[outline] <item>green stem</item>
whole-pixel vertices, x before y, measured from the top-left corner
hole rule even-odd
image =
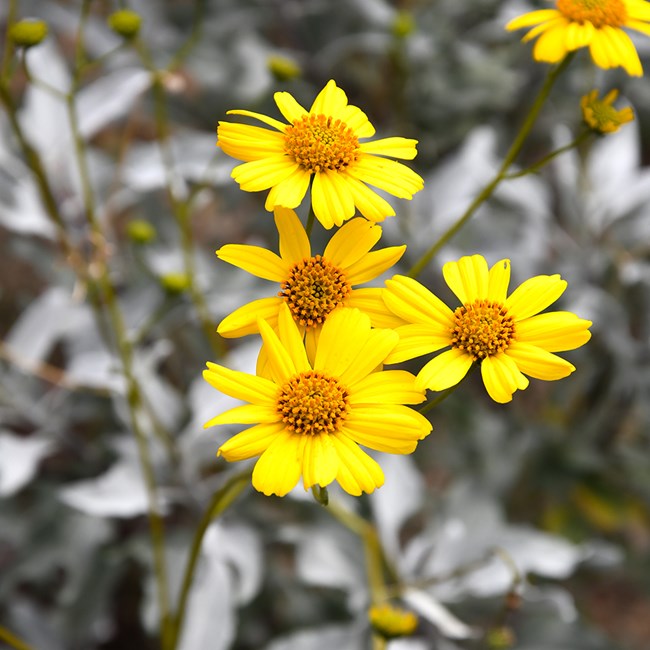
[[[416,278],[431,260],[464,225],[473,215],[479,207],[489,199],[499,184],[507,176],[507,171],[518,155],[535,122],[542,107],[548,97],[555,82],[568,65],[573,57],[573,52],[565,57],[561,63],[550,70],[543,85],[526,117],[522,126],[505,157],[502,164],[493,179],[486,185],[472,202],[465,212],[412,267],[408,273],[410,277]]]
[[[197,564],[200,556],[203,539],[210,524],[227,509],[250,483],[252,469],[248,469],[234,476],[214,494],[199,523],[195,530],[182,582],[177,610],[172,620],[167,644],[163,646],[163,650],[176,650],[182,630],[190,592]]]
[[[6,19],[5,42],[3,52],[2,65],[0,71],[0,78],[4,81],[9,78],[12,55],[14,48],[13,44],[9,36],[9,30],[15,22],[17,11],[17,0],[10,0]]]
[[[191,30],[190,34],[184,43],[177,51],[170,62],[167,66],[167,70],[171,72],[180,67],[191,51],[201,39],[203,29],[206,0],[196,0]]]
[[[509,179],[507,180],[518,178],[537,172],[544,166],[559,155],[577,147],[589,137],[593,133],[587,129],[571,142],[559,148],[548,154],[532,165],[520,171],[504,175],[504,179]]]
[[[16,650],[32,650],[31,646],[16,636],[4,627],[0,626],[0,641],[3,641]]]

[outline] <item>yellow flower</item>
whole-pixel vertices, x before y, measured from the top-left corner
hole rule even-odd
[[[387,640],[412,635],[416,630],[418,623],[418,618],[414,613],[387,603],[379,605],[374,605],[369,608],[368,615],[371,624],[376,633]]]
[[[252,485],[263,494],[283,496],[292,490],[302,475],[305,490],[317,484],[324,487],[336,480],[346,492],[356,496],[373,491],[384,483],[382,468],[358,445],[389,453],[406,454],[413,452],[418,442],[430,433],[431,425],[422,415],[405,405],[424,402],[424,391],[415,388],[415,378],[411,373],[400,370],[376,371],[397,343],[398,336],[393,330],[371,329],[370,319],[357,309],[338,309],[324,324],[313,363],[308,360],[302,337],[287,306],[283,304],[278,321],[278,335],[266,322],[260,321],[259,328],[268,355],[267,376],[255,376],[209,363],[203,377],[218,391],[249,403],[231,409],[209,421],[205,426],[236,423],[254,425],[237,434],[220,447],[218,453],[231,462],[260,456],[253,469]]]
[[[506,25],[506,29],[511,31],[527,27],[533,27],[523,38],[524,43],[539,36],[533,50],[534,60],[552,63],[560,62],[569,52],[588,46],[594,63],[604,69],[623,67],[631,76],[642,76],[643,70],[634,44],[622,28],[626,27],[650,35],[650,3],[643,0],[556,0],[556,9],[546,9],[534,11],[515,18]]]
[[[582,97],[581,104],[584,122],[594,131],[601,134],[612,133],[618,131],[621,125],[634,120],[634,115],[633,111],[629,106],[617,111],[612,105],[618,95],[618,90],[613,89],[603,99],[598,98],[598,90],[593,90],[588,94]]]
[[[474,362],[479,363],[484,384],[491,399],[501,403],[509,402],[517,389],[525,389],[529,382],[523,373],[537,379],[554,380],[564,378],[576,369],[573,365],[553,353],[577,348],[588,341],[591,322],[564,311],[539,313],[561,296],[568,284],[557,275],[534,277],[526,281],[507,297],[510,274],[510,260],[500,260],[489,270],[485,259],[478,254],[444,264],[443,275],[448,285],[462,304],[453,311],[427,289],[415,280],[404,276],[395,276],[387,282],[384,299],[389,309],[409,323],[396,329],[401,339],[386,363],[394,363],[451,347],[427,363],[418,374],[416,385],[438,391],[452,387],[463,379]]]
[[[340,307],[357,307],[369,315],[374,327],[391,328],[402,323],[383,304],[381,288],[354,289],[355,286],[372,280],[394,265],[402,256],[406,247],[402,245],[371,251],[381,236],[382,228],[359,217],[349,221],[332,236],[322,255],[313,255],[307,234],[295,212],[285,208],[276,208],[274,212],[279,235],[280,256],[259,246],[227,244],[215,252],[219,258],[264,279],[279,283],[279,292],[276,296],[255,300],[239,308],[221,322],[217,331],[227,339],[258,333],[258,320],[266,320],[275,330],[282,305],[287,305],[302,334],[307,333],[306,342],[311,357],[322,326],[333,311]]]
[[[406,166],[386,157],[412,160],[416,155],[416,140],[392,137],[362,143],[359,139],[370,138],[376,131],[359,107],[348,104],[346,93],[331,79],[307,111],[287,92],[278,92],[273,95],[278,108],[289,124],[261,114],[244,110],[232,110],[227,113],[255,118],[276,130],[220,121],[218,128],[218,144],[228,155],[245,162],[234,169],[232,175],[244,191],[260,191],[270,189],[265,206],[270,212],[276,206],[295,208],[300,205],[312,180],[311,201],[315,215],[327,230],[340,225],[355,214],[356,208],[369,220],[378,221],[395,214],[393,207],[367,185],[376,187],[400,198],[411,199],[412,195],[423,188],[423,179]]]

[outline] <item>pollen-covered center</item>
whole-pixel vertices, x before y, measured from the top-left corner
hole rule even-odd
[[[452,347],[464,351],[475,361],[479,361],[489,356],[495,355],[505,350],[515,337],[515,326],[514,319],[503,304],[485,300],[477,300],[457,308],[454,313],[454,325],[451,330]]]
[[[341,120],[320,114],[309,114],[297,120],[285,132],[285,153],[291,157],[301,166],[309,172],[340,171],[357,160],[359,145],[358,139],[351,128]]]
[[[628,17],[626,8],[623,0],[557,0],[557,8],[565,17],[574,22],[580,23],[591,22],[597,29],[604,26],[621,27],[626,23]]]
[[[278,295],[284,298],[295,320],[305,327],[315,327],[322,324],[330,313],[337,307],[343,303],[352,290],[344,272],[319,255],[310,258],[294,264],[289,273],[288,279],[281,284],[281,290]]]
[[[324,433],[329,434],[339,431],[349,412],[348,391],[337,380],[319,371],[310,370],[299,374],[293,377],[281,388],[277,403],[277,410],[286,426],[290,431],[303,435],[316,435]]]

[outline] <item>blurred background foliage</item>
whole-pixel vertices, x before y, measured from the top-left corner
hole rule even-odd
[[[72,80],[82,4],[77,0],[19,0],[17,16],[46,20],[50,35],[13,69],[8,85],[24,135],[40,155],[76,257],[64,255],[5,110],[0,115],[0,622],[38,650],[143,650],[159,647],[145,491],[126,405],[127,391],[114,342],[91,306],[98,298],[95,267],[107,262],[134,349],[134,372],[145,397],[136,415],[149,440],[164,516],[170,585],[176,595],[193,532],[212,493],[242,469],[214,457],[218,446],[234,429],[202,430],[202,423],[231,404],[199,378],[205,361],[219,358],[231,368],[254,368],[257,340],[219,341],[213,331],[220,319],[242,303],[268,294],[268,286],[216,260],[214,250],[225,243],[246,242],[277,248],[276,231],[260,195],[243,193],[229,176],[234,163],[215,147],[215,124],[233,107],[277,115],[272,92],[286,89],[307,106],[330,77],[368,114],[379,133],[419,139],[415,168],[425,179],[425,189],[384,223],[384,243],[408,243],[403,273],[457,217],[495,171],[546,71],[504,26],[509,18],[545,3],[493,0],[139,0],[128,3],[143,19],[139,38],[126,42],[106,24],[119,3],[92,0],[81,46],[87,60],[73,96],[88,163],[102,241],[89,228],[65,98]],[[504,256],[513,260],[513,285],[534,274],[561,273],[570,285],[560,305],[594,321],[592,342],[567,356],[578,368],[568,380],[533,383],[507,406],[493,404],[474,376],[430,414],[435,430],[411,457],[381,457],[387,484],[370,498],[343,501],[373,522],[401,580],[420,587],[407,604],[422,615],[415,637],[389,643],[392,649],[646,650],[650,645],[650,288],[650,84],[595,68],[582,51],[558,83],[518,163],[525,168],[581,131],[579,98],[593,88],[618,87],[638,118],[615,135],[591,139],[534,174],[504,183],[470,223],[436,258],[421,279],[446,299],[440,268],[445,261],[478,251],[492,263]],[[179,649],[357,649],[369,647],[368,594],[361,543],[298,487],[287,499],[266,498],[249,489],[207,533]],[[637,40],[641,58],[650,67],[649,40]],[[0,33],[5,34],[9,2],[0,7]]]

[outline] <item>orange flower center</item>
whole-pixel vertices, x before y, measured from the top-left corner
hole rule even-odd
[[[320,371],[311,370],[299,374],[291,378],[280,390],[280,394],[277,401],[277,410],[287,428],[292,432],[303,435],[314,435],[335,433],[339,431],[349,412],[348,391],[335,379]]]
[[[574,22],[580,23],[591,22],[596,28],[600,28],[604,26],[619,27],[623,26],[627,21],[628,16],[625,4],[623,0],[557,0],[557,8],[565,17]]]
[[[335,119],[321,114],[308,114],[298,120],[285,131],[285,153],[306,170],[310,172],[341,171],[357,160],[359,144],[358,139],[351,128],[339,119]]]
[[[514,319],[503,304],[485,300],[477,300],[457,308],[454,313],[455,324],[451,329],[451,335],[452,347],[463,351],[475,361],[479,361],[489,356],[495,355],[506,350],[515,337],[515,326]]]
[[[295,320],[305,327],[316,327],[322,324],[330,313],[345,301],[352,289],[343,271],[319,255],[310,258],[294,264],[289,273],[289,277],[281,285],[281,290],[278,295],[284,298]]]

